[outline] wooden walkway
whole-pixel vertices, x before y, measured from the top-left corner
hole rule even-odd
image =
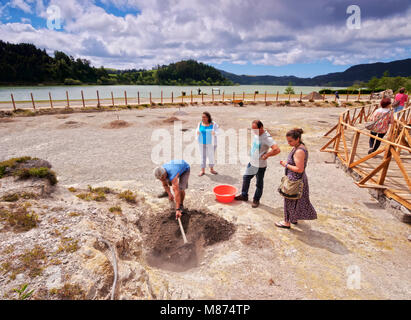
[[[377,107],[371,105],[358,108],[348,109],[340,115],[338,124],[325,134],[325,138],[334,133],[333,137],[321,148],[321,151],[334,153],[346,166],[360,175],[362,179],[355,183],[360,187],[382,189],[387,197],[396,200],[411,211],[411,125],[411,107],[398,113],[398,120],[391,126],[389,131],[383,139],[375,138],[381,141],[381,147],[375,152],[368,156],[370,132],[364,128],[364,124],[369,118]]]

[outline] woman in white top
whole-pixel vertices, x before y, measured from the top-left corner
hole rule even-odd
[[[201,171],[199,176],[203,176],[205,173],[206,161],[208,157],[210,171],[213,175],[218,173],[214,170],[215,150],[216,152],[217,143],[218,125],[212,119],[210,113],[204,112],[202,115],[202,121],[198,125],[196,132],[197,133],[200,152],[201,158]]]

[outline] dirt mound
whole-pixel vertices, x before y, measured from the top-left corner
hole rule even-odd
[[[78,128],[84,126],[84,123],[73,121],[68,121],[58,126],[58,129],[69,129]]]
[[[323,96],[317,92],[314,91],[307,95],[302,98],[303,99],[307,100],[311,99],[316,100],[322,100],[323,98]]]
[[[6,118],[0,118],[0,123],[6,123],[15,122],[15,120],[14,119]]]
[[[167,118],[163,120],[155,120],[150,122],[151,125],[156,126],[161,126],[173,124],[177,121],[181,121],[183,123],[187,122],[185,120],[181,120],[178,118],[174,116]],[[160,118],[165,118],[163,117],[157,117]]]
[[[189,244],[184,244],[178,222],[175,219],[175,212],[168,210],[155,216],[144,217],[139,221],[138,225],[141,231],[145,236],[145,241],[147,249],[146,259],[149,264],[155,267],[173,271],[184,271],[197,266],[201,259],[204,246],[212,245],[219,242],[228,240],[235,231],[235,225],[216,215],[195,210],[188,212],[182,216],[181,220]]]
[[[121,120],[115,120],[103,126],[103,128],[110,129],[118,129],[125,128],[130,126],[132,125],[128,122]]]
[[[172,117],[166,119],[161,122],[166,123],[174,123],[176,121],[180,121],[180,119],[176,117],[172,116]]]

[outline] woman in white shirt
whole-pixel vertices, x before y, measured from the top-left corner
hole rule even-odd
[[[202,115],[202,121],[198,125],[196,132],[197,133],[200,152],[201,158],[201,171],[199,176],[203,176],[205,173],[206,161],[208,157],[210,172],[213,174],[218,174],[214,169],[215,152],[217,147],[218,124],[212,120],[210,113],[204,112]]]

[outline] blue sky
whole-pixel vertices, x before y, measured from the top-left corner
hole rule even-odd
[[[340,0],[334,1],[314,0],[310,1],[284,0],[211,0],[207,1],[193,0],[16,0],[6,1],[2,0],[0,6],[0,39],[14,43],[25,42],[32,43],[52,54],[57,49],[74,56],[88,59],[95,65],[122,69],[127,68],[146,68],[192,58],[235,74],[268,75],[293,75],[301,77],[310,77],[326,73],[343,71],[352,65],[409,58],[411,51],[411,1],[396,0],[376,1],[369,0],[357,1],[360,13],[354,21],[362,20],[357,29],[347,28],[347,19],[353,18],[353,12],[346,13],[351,1]],[[58,8],[62,28],[58,30],[47,28],[48,8]]]

